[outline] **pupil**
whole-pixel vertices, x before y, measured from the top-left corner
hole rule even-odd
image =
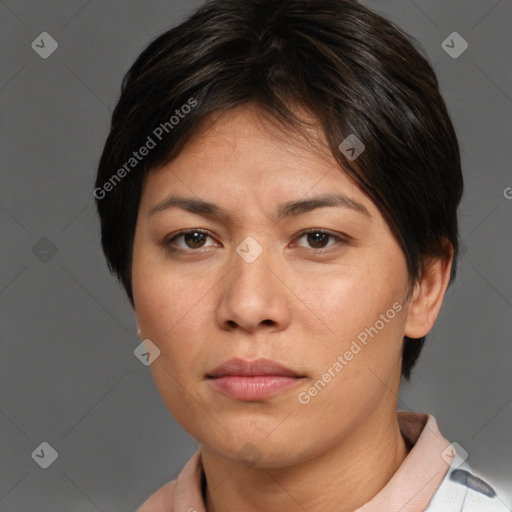
[[[189,243],[190,238],[193,238],[192,239],[191,243],[194,244],[201,244],[201,238],[204,237],[204,234],[199,232],[192,232],[194,233],[189,233],[185,236],[188,237],[189,237],[187,240],[187,244],[191,245]]]
[[[309,233],[310,241],[313,240],[312,243],[313,247],[315,243],[319,243],[321,246],[323,241],[324,243],[327,236],[325,233],[318,232],[316,233]]]

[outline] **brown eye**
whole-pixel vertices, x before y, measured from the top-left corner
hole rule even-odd
[[[201,247],[204,243],[206,237],[203,233],[196,231],[183,234],[183,239],[188,248],[196,249]]]
[[[205,247],[205,242],[207,238],[211,238],[206,231],[195,229],[193,230],[188,230],[180,232],[163,242],[162,245],[172,252],[186,251],[189,250],[193,251]],[[182,243],[178,243],[176,242],[182,239]]]
[[[326,243],[327,243],[330,236],[324,233],[319,232],[315,232],[313,233],[309,233],[305,236],[307,236],[308,243],[314,248],[324,248]]]
[[[338,242],[343,243],[346,241],[342,238],[332,233],[319,229],[313,229],[302,233],[298,239],[305,238],[309,247],[313,249],[324,249],[336,244]],[[334,243],[328,244],[329,239],[333,239]],[[300,245],[301,248],[306,246]]]

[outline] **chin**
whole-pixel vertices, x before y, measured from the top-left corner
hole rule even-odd
[[[283,431],[286,440],[279,438],[272,439],[272,435],[267,435],[267,430],[254,433],[252,429],[247,429],[246,433],[240,429],[234,437],[227,435],[221,440],[217,439],[203,439],[200,443],[201,447],[206,449],[234,464],[240,464],[249,468],[264,469],[276,469],[288,467],[301,462],[313,456],[314,446],[310,450],[303,444],[303,440],[293,438]],[[299,448],[301,452],[294,452]]]

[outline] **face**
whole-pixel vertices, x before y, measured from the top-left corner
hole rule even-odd
[[[375,205],[350,181],[325,147],[323,154],[299,137],[278,137],[255,108],[241,107],[226,112],[200,136],[192,140],[172,163],[151,171],[145,182],[136,225],[132,273],[135,314],[143,336],[151,340],[160,350],[160,356],[149,366],[163,400],[179,424],[203,446],[234,462],[248,450],[250,456],[259,457],[261,466],[282,467],[312,458],[394,416],[400,378],[401,346],[408,309],[404,302],[408,289],[408,275],[404,254]],[[291,369],[296,377],[262,376],[265,371],[253,371],[261,376],[210,378],[215,368],[234,357],[247,361],[264,358]],[[196,200],[195,204],[179,202],[176,198]],[[324,142],[316,131],[317,141],[316,148]]]

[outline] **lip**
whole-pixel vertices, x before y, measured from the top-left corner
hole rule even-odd
[[[281,364],[271,360],[263,358],[252,360],[246,360],[239,358],[235,358],[225,362],[208,373],[207,376],[213,378],[227,376],[269,376],[304,377],[293,370]]]
[[[227,361],[207,374],[208,380],[215,389],[225,395],[240,400],[255,400],[269,398],[284,390],[301,382],[304,376],[274,361],[262,358],[250,361],[237,358]]]

